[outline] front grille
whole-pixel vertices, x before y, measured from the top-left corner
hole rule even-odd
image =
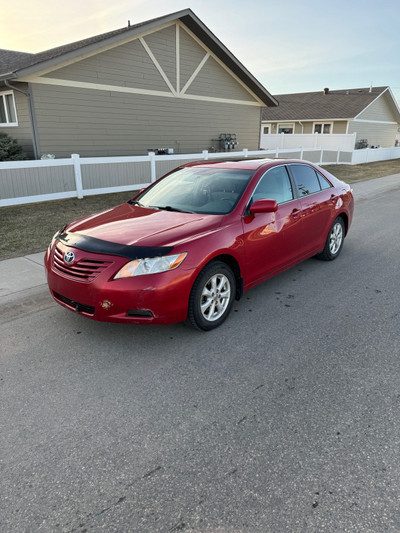
[[[69,265],[64,262],[64,253],[57,245],[54,254],[53,266],[54,270],[68,277],[79,280],[89,282],[93,281],[97,276],[112,264],[112,262],[87,259],[79,259],[76,263]]]
[[[82,312],[90,315],[94,315],[95,311],[95,307],[84,304],[77,302],[74,301],[68,298],[57,293],[53,293],[55,298],[61,302],[65,303],[66,304],[77,312]]]

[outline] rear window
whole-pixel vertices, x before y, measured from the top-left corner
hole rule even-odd
[[[320,183],[316,172],[313,168],[306,165],[302,165],[291,165],[290,167],[295,181],[300,194],[300,196],[306,196],[320,191],[321,189]]]

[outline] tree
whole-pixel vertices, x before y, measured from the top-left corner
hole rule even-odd
[[[0,132],[0,161],[12,161],[23,160],[28,159],[26,155],[16,139],[14,139],[4,132]]]

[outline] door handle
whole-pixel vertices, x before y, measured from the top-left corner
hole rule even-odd
[[[298,218],[300,215],[301,211],[298,209],[296,208],[292,210],[291,215],[294,218]]]

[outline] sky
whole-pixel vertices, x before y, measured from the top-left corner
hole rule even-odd
[[[34,53],[126,26],[129,20],[133,24],[190,7],[202,21],[266,88],[272,95],[323,90],[327,86],[330,90],[389,85],[400,103],[400,0],[329,0],[231,0],[227,1],[207,0],[102,0],[21,0],[12,3],[4,1],[0,22],[0,48]]]

